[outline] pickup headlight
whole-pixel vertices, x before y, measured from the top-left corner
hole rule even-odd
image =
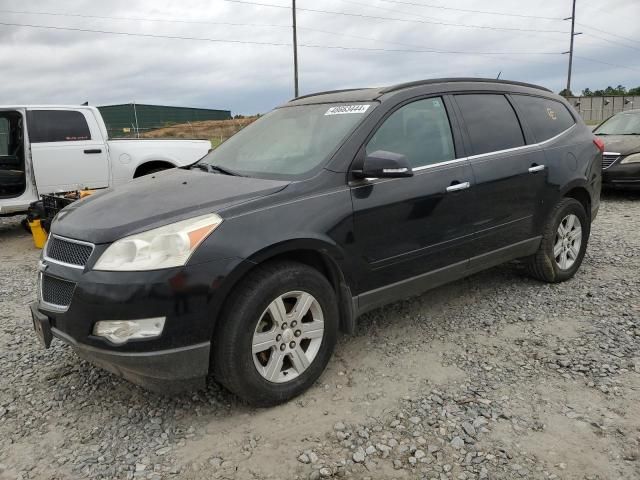
[[[620,161],[621,164],[638,163],[640,163],[640,153],[636,153],[628,156],[624,158]]]
[[[153,270],[184,265],[201,242],[222,223],[222,218],[214,213],[181,221],[120,239],[109,246],[95,264],[94,270],[111,271],[136,271]]]

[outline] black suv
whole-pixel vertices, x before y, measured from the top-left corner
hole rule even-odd
[[[478,79],[438,79],[377,88],[334,91],[299,97],[262,117],[190,167],[161,172],[75,203],[58,213],[40,263],[40,297],[31,308],[36,332],[47,347],[54,336],[70,344],[83,357],[138,384],[160,391],[202,385],[208,374],[254,405],[274,405],[301,393],[320,376],[331,357],[339,330],[352,333],[358,316],[368,310],[514,259],[523,259],[533,276],[548,283],[570,279],[580,266],[599,203],[603,145],[562,98],[541,87],[521,83]]]

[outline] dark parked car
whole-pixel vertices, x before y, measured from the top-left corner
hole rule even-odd
[[[439,79],[375,88],[327,92],[296,98],[247,127],[190,168],[167,170],[72,204],[58,214],[40,264],[40,300],[32,306],[35,329],[47,347],[54,336],[72,345],[81,356],[134,382],[159,391],[202,385],[208,372],[237,395],[256,405],[274,405],[301,393],[319,377],[331,357],[339,331],[353,332],[360,313],[514,259],[523,259],[533,276],[548,283],[569,280],[580,266],[599,205],[603,145],[562,98],[541,87],[521,83],[478,79]]]
[[[603,158],[603,186],[608,187],[633,188],[640,188],[640,108],[619,113],[609,118],[596,128],[594,132],[598,137],[602,138],[606,146]]]

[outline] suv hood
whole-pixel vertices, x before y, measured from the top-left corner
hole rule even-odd
[[[640,135],[603,135],[598,137],[605,142],[605,152],[616,152],[622,155],[628,155],[634,153],[640,152]]]
[[[125,236],[203,214],[219,212],[227,207],[249,201],[275,193],[285,188],[290,182],[231,176],[194,170],[172,169],[138,179],[116,188],[95,194],[74,203],[63,209],[57,216],[51,227],[53,233],[70,238],[87,241],[95,244],[112,242]]]

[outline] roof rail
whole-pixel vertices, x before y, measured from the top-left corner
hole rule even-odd
[[[449,78],[429,79],[403,83],[387,87],[380,90],[382,94],[417,86],[441,83],[460,82],[493,83],[497,83],[521,86],[533,88],[552,93],[552,91],[544,87],[523,82],[496,79],[464,77],[462,78]]]
[[[367,88],[349,88],[347,89],[343,89],[324,91],[312,93],[296,97],[290,100],[289,101],[289,102],[310,97],[331,94],[347,92],[353,91],[364,90],[369,89]]]

